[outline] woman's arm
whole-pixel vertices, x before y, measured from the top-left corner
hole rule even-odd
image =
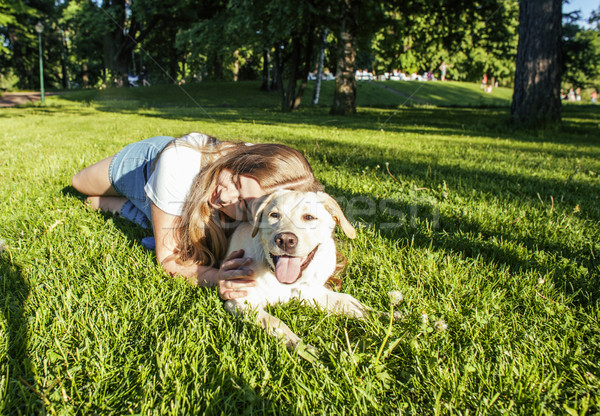
[[[242,297],[247,295],[243,288],[254,286],[255,282],[251,278],[253,272],[250,268],[251,260],[243,257],[243,252],[236,252],[229,256],[218,269],[208,266],[204,266],[196,264],[184,265],[177,263],[174,254],[177,246],[176,231],[178,217],[165,212],[152,203],[151,210],[153,228],[155,239],[157,261],[168,274],[175,275],[181,275],[191,283],[203,286],[214,286],[218,284],[219,295],[224,299],[232,299]]]

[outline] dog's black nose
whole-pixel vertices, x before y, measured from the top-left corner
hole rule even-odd
[[[294,252],[297,244],[298,239],[296,235],[292,233],[280,233],[275,236],[275,242],[278,247],[283,250],[287,253],[290,254]]]

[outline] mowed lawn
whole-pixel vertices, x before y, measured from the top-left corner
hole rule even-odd
[[[326,85],[319,106],[311,105],[312,91],[307,92],[302,110],[288,115],[278,112],[278,95],[259,92],[257,83],[210,83],[194,85],[77,92],[47,98],[47,105],[0,109],[0,414],[416,414],[592,414],[600,412],[600,107],[581,105],[564,106],[562,127],[544,132],[517,132],[508,125],[509,91],[485,95],[476,84],[359,84],[359,113],[349,117],[330,117],[331,84]],[[195,287],[165,274],[139,242],[149,232],[87,207],[82,196],[69,186],[74,172],[116,152],[126,144],[156,135],[179,135],[192,131],[204,132],[223,139],[284,143],[302,150],[329,193],[338,199],[359,233],[355,241],[338,232],[339,248],[348,261],[341,288],[376,310],[391,311],[388,291],[399,290],[405,299],[393,308],[401,318],[391,324],[383,315],[362,321],[326,314],[295,302],[270,308],[321,355],[312,363],[287,350],[258,328],[226,313],[215,290]]]

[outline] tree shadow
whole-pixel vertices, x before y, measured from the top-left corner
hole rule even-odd
[[[584,253],[582,248],[573,247],[568,241],[551,241],[533,236],[517,236],[501,226],[491,228],[478,222],[451,216],[440,212],[431,199],[415,197],[412,202],[385,200],[386,214],[379,209],[378,201],[371,205],[376,210],[369,215],[352,216],[352,209],[348,209],[348,202],[374,200],[372,194],[360,193],[348,194],[346,190],[325,182],[326,191],[336,198],[350,221],[377,230],[380,237],[393,245],[402,239],[412,246],[422,249],[433,249],[449,253],[455,253],[470,259],[482,259],[487,263],[508,269],[513,273],[525,273],[531,270],[540,276],[551,276],[557,287],[562,287],[567,295],[571,296],[574,304],[584,307],[594,307],[590,300],[600,297],[600,276],[593,270],[600,270],[600,258],[590,252]],[[590,272],[585,276],[573,274],[573,265],[562,261],[555,261],[550,267],[529,255],[525,256],[519,252],[519,247],[525,248],[529,254],[543,251],[556,255],[560,258],[575,260],[578,266],[586,267]],[[430,230],[421,225],[429,222]],[[510,244],[497,244],[499,240]],[[517,248],[509,243],[518,243]]]
[[[6,343],[6,356],[0,356],[0,364],[3,369],[2,374],[9,376],[4,381],[4,396],[0,401],[0,406],[6,414],[45,414],[43,401],[44,397],[36,385],[35,374],[31,360],[27,352],[29,343],[28,334],[29,329],[27,312],[25,307],[30,291],[30,287],[23,275],[19,266],[14,264],[6,253],[0,253],[0,277],[3,281],[0,285],[0,305],[5,324],[4,342]]]
[[[434,154],[416,154],[407,151],[401,154],[389,152],[385,147],[364,144],[354,149],[349,149],[332,140],[319,140],[319,149],[314,149],[309,152],[310,157],[320,161],[325,165],[334,166],[343,166],[345,171],[351,174],[360,175],[367,169],[388,164],[390,173],[402,180],[398,187],[408,187],[412,184],[433,187],[445,182],[450,192],[465,196],[474,190],[481,194],[486,194],[528,205],[538,204],[542,195],[549,204],[551,195],[557,203],[556,210],[572,210],[578,204],[582,210],[577,215],[595,221],[600,221],[600,181],[582,181],[573,179],[573,175],[562,178],[547,178],[498,170],[489,170],[484,165],[474,166],[461,164],[462,158],[456,158],[456,163],[440,163]],[[311,142],[304,139],[290,140],[292,145],[304,148],[310,148]],[[563,157],[574,157],[570,153],[564,152]],[[364,196],[373,199],[373,194]]]
[[[562,124],[554,130],[540,131],[519,130],[510,124],[509,110],[505,108],[461,108],[439,107],[402,107],[396,108],[360,107],[356,115],[341,117],[333,117],[328,114],[328,109],[315,107],[303,108],[292,114],[284,114],[271,107],[238,107],[215,105],[168,107],[147,107],[130,103],[97,102],[95,107],[98,111],[130,114],[143,117],[196,122],[200,120],[223,123],[253,123],[265,125],[309,125],[318,128],[324,126],[347,130],[364,130],[376,132],[384,131],[398,133],[448,136],[456,139],[465,140],[471,137],[480,138],[504,139],[513,142],[538,143],[536,142],[576,145],[581,144],[599,147],[597,115],[591,106],[581,106],[565,109]]]

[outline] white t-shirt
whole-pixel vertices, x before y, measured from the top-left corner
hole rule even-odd
[[[171,145],[163,151],[144,189],[147,195],[158,208],[169,214],[177,216],[181,215],[184,202],[195,178],[202,168],[202,153],[195,146],[201,147],[206,146],[219,146],[219,141],[201,133],[190,133],[178,139],[175,145]]]

